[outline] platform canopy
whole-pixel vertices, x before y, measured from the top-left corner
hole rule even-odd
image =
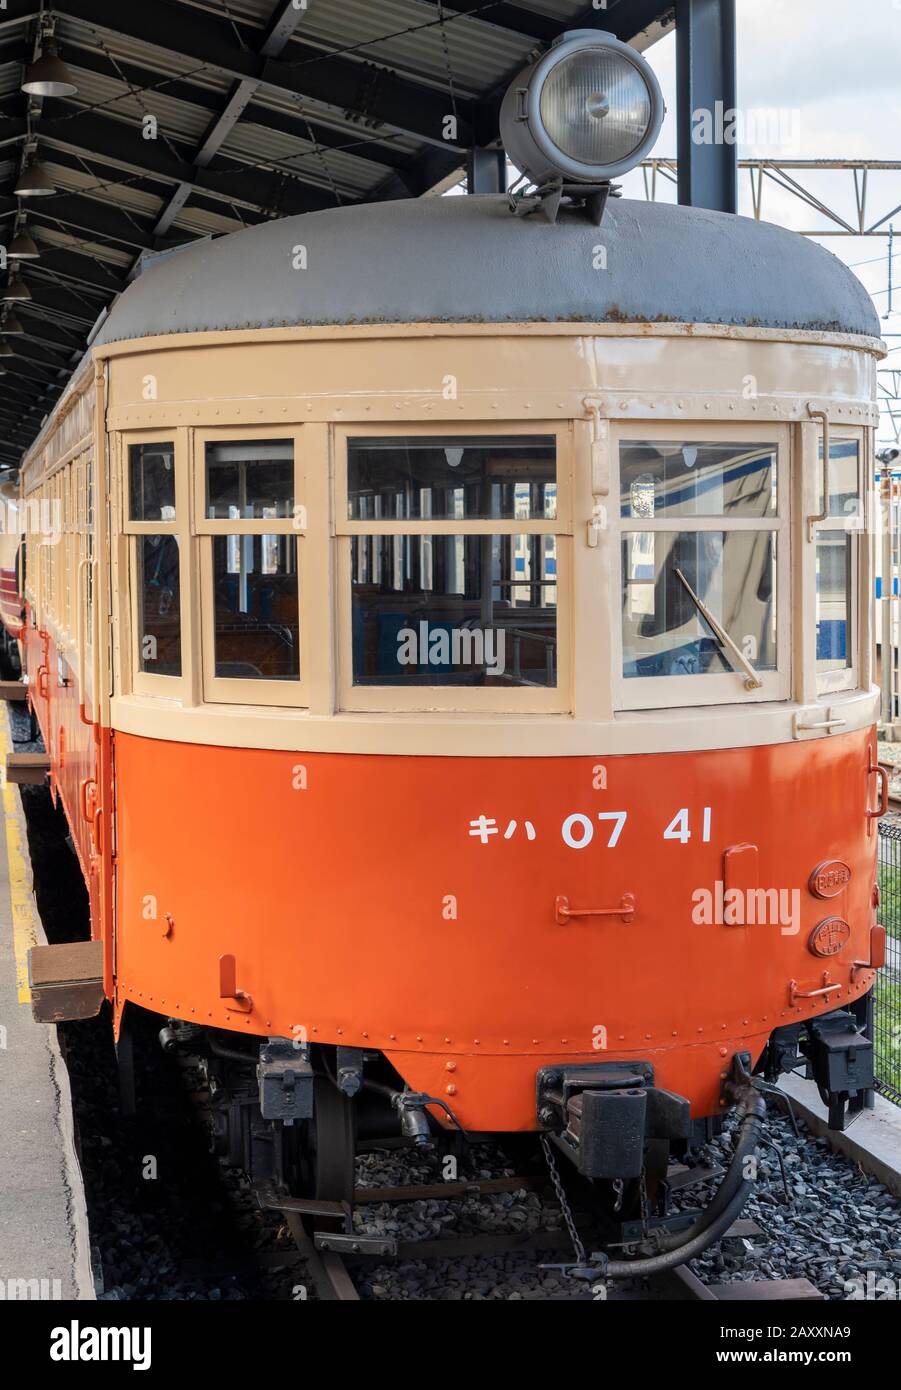
[[[734,0],[435,0],[47,0],[8,0],[0,12],[0,241],[10,252],[14,238],[32,238],[38,258],[9,259],[3,291],[0,367],[0,468],[17,462],[65,385],[98,320],[147,256],[187,242],[302,212],[439,193],[467,173],[471,192],[498,192],[505,173],[497,132],[500,101],[511,78],[567,29],[604,29],[643,49],[677,25],[679,55],[680,199],[713,208],[734,211],[734,149],[690,145],[690,113],[700,104],[734,101]],[[22,89],[40,52],[64,64],[70,90],[47,95]],[[24,181],[49,183],[50,193],[16,195]]]

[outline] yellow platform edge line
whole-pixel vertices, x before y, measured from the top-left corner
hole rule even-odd
[[[13,941],[16,967],[17,1002],[28,1005],[32,1001],[28,979],[28,953],[31,947],[37,944],[36,915],[29,866],[23,842],[23,824],[15,786],[7,782],[5,774],[6,759],[12,748],[9,710],[8,706],[0,720],[0,768],[2,772],[2,792],[9,888],[12,912]]]

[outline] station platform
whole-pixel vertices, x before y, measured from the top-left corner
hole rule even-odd
[[[82,1180],[75,1149],[68,1073],[61,1054],[55,1027],[38,1024],[32,1020],[27,969],[28,949],[46,941],[34,901],[24,816],[18,789],[3,780],[1,790],[4,831],[0,851],[0,1300],[55,1299],[94,1299],[88,1229]],[[12,745],[7,708],[0,704],[0,770]]]

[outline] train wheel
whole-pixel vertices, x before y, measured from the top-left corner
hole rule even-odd
[[[307,1124],[301,1167],[304,1195],[318,1200],[351,1202],[353,1198],[355,1161],[355,1120],[354,1107],[327,1076],[316,1076],[314,1084],[314,1119]]]

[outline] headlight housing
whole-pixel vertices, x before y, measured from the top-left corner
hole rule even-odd
[[[661,90],[652,69],[636,51],[604,31],[582,30],[564,34],[537,62],[522,72],[512,83],[501,106],[500,127],[506,151],[513,163],[539,186],[561,176],[564,182],[602,183],[623,174],[639,163],[656,141],[665,111]]]

